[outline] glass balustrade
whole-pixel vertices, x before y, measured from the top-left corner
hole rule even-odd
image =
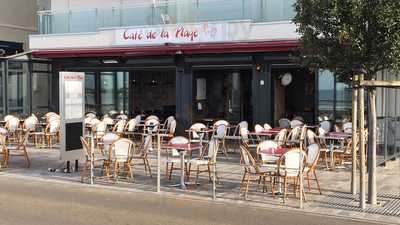
[[[190,23],[213,21],[251,20],[253,22],[270,22],[291,20],[295,14],[293,6],[295,0],[197,0],[195,1],[180,1],[173,3],[164,2],[159,4],[153,5],[105,9],[96,9],[81,11],[71,11],[63,13],[39,12],[38,15],[39,33],[44,34],[70,33],[89,32],[93,32],[102,28],[136,26],[146,26],[163,24]]]

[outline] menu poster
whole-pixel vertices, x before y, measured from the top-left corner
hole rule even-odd
[[[68,120],[75,119],[79,119],[83,118],[83,78],[84,77],[79,74],[73,74],[65,73],[64,76],[64,93],[65,119]]]

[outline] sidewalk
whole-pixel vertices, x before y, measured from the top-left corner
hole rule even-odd
[[[364,211],[358,208],[358,196],[349,195],[350,185],[350,164],[343,168],[339,168],[335,171],[327,171],[321,168],[317,172],[321,183],[322,195],[319,195],[316,189],[306,193],[307,200],[304,204],[304,211],[319,214],[389,222],[400,224],[400,159],[388,162],[386,167],[378,167],[378,195],[379,207],[368,207]],[[230,153],[228,160],[221,155],[217,168],[219,180],[217,187],[217,201],[224,202],[234,202],[251,206],[280,208],[290,210],[298,210],[299,201],[291,194],[284,205],[281,196],[273,197],[270,192],[263,193],[260,186],[259,190],[256,183],[250,186],[247,200],[238,194],[243,171],[239,164],[239,153]],[[81,184],[79,173],[66,174],[59,172],[48,172],[48,168],[62,168],[64,163],[59,160],[59,149],[36,149],[28,148],[32,163],[31,168],[26,168],[22,157],[11,158],[9,167],[2,169],[2,174],[11,177],[15,176],[33,179],[43,179],[69,183]],[[180,171],[174,171],[171,182],[166,178],[165,171],[164,154],[161,165],[161,193],[182,198],[193,198],[201,200],[212,201],[212,186],[208,181],[208,173],[200,174],[199,179],[200,185],[196,187],[194,185],[188,186],[188,190],[183,191],[171,185],[179,182]],[[122,179],[116,184],[100,177],[95,180],[96,186],[117,189],[150,192],[156,192],[156,157],[154,151],[150,155],[150,160],[153,177],[145,176],[143,165],[134,166],[135,183],[129,183]],[[195,180],[195,174],[192,174],[191,181]],[[315,183],[311,183],[314,188]]]

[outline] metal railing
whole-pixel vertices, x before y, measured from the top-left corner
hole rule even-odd
[[[157,4],[152,4],[103,9],[99,8],[89,10],[61,12],[42,11],[38,12],[39,34],[75,33],[84,32],[94,32],[102,28],[137,26],[144,26],[164,24],[190,23],[220,21],[245,20],[250,20],[254,22],[265,22],[284,21],[291,20],[295,14],[293,6],[295,0],[191,0],[178,2],[157,1]]]
[[[386,117],[379,117],[377,123],[378,134],[377,141],[377,164],[379,165],[383,164],[387,161],[395,158],[400,156],[400,118]]]

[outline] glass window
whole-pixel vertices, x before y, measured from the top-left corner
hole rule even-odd
[[[335,118],[341,120],[347,118],[347,119],[351,118],[352,104],[352,92],[351,87],[347,84],[341,82],[337,82],[336,85],[336,101],[335,108],[336,106],[335,114]]]
[[[43,114],[50,111],[53,111],[53,109],[50,109],[50,96],[51,78],[51,74],[49,73],[33,73],[32,76],[32,113],[38,113]]]
[[[318,74],[318,107],[319,113],[320,115],[329,116],[327,117],[333,116],[334,106],[334,75],[330,71],[324,70],[320,70]]]
[[[95,88],[96,90],[95,81],[95,76],[93,72],[89,72],[85,73],[85,106],[86,112],[92,111],[96,111],[96,95]]]
[[[117,83],[117,104],[116,108],[118,112],[123,112],[126,114],[127,114],[128,108],[128,104],[129,90],[128,86],[129,80],[129,73],[125,72],[118,72],[116,73]]]
[[[4,107],[3,96],[4,98],[3,92],[4,88],[3,77],[4,62],[1,62],[0,60],[0,115],[2,119],[4,115]]]
[[[9,68],[8,75],[7,87],[8,103],[8,109],[10,114],[22,114],[27,115],[29,112],[29,103],[27,97],[28,88],[27,75],[27,67],[28,67],[27,63],[9,61],[8,64]]]
[[[351,117],[351,108],[352,96],[351,87],[347,84],[336,79],[333,73],[327,70],[320,70],[318,77],[318,96],[319,98],[318,103],[319,115],[327,116],[332,119],[339,120]]]

